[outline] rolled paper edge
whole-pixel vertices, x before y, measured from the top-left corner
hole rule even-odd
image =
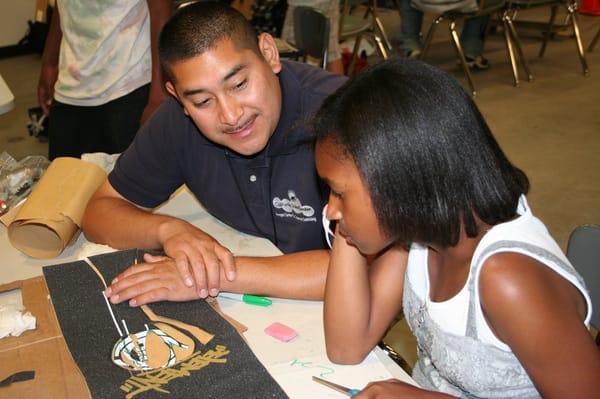
[[[58,157],[50,165],[18,212],[13,221],[20,220],[42,219],[46,220],[53,219],[58,216],[67,215],[79,226],[89,200],[106,177],[106,173],[98,165],[75,158],[69,157]]]
[[[60,214],[60,220],[47,220],[38,219],[16,220],[11,223],[8,228],[8,236],[12,245],[20,251],[29,256],[36,258],[46,259],[58,256],[73,239],[79,228],[70,218]]]

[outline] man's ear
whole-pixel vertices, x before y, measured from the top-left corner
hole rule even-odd
[[[259,35],[258,40],[259,49],[264,58],[271,68],[275,74],[280,72],[282,67],[277,46],[273,37],[269,34],[264,32]]]
[[[180,104],[183,108],[184,113],[185,115],[189,115],[189,114],[183,105],[183,104],[179,98],[179,97],[171,81],[166,81],[165,86],[166,89],[168,93],[174,97]]]
[[[178,99],[178,97],[174,87],[170,80],[165,82],[165,87],[168,93],[177,99]]]

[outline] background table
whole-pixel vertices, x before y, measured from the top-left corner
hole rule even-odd
[[[249,345],[259,359],[291,398],[317,397],[322,398],[343,398],[341,394],[311,381],[311,376],[316,375],[355,388],[362,388],[370,381],[394,377],[405,381],[412,382],[410,377],[377,347],[360,365],[348,366],[332,364],[326,357],[322,315],[323,304],[319,301],[301,301],[274,298],[271,307],[260,307],[225,298],[218,298],[223,311],[248,326],[248,330],[244,335]],[[274,256],[282,253],[269,241],[238,232],[209,215],[187,189],[183,188],[155,212],[174,215],[190,222],[215,237],[236,255],[255,256]],[[0,284],[42,275],[42,266],[72,261],[87,256],[112,250],[108,247],[89,243],[82,235],[57,258],[49,260],[33,259],[19,252],[11,246],[8,240],[6,229],[3,225],[0,229]],[[288,343],[280,342],[264,333],[264,328],[276,321],[286,324],[298,332],[298,336]]]
[[[14,108],[14,97],[11,91],[3,79],[2,75],[0,75],[0,114],[4,114],[4,113],[8,112]]]

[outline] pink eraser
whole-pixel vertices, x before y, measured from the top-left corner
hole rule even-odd
[[[297,336],[297,332],[293,329],[279,322],[275,322],[264,329],[265,333],[283,342],[287,342],[291,340]]]

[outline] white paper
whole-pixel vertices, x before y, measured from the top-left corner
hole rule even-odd
[[[36,318],[29,312],[24,312],[22,303],[21,290],[16,289],[8,292],[0,293],[0,339],[10,335],[15,336],[19,336],[25,331],[35,329],[36,323]]]
[[[107,245],[93,243],[89,242],[84,242],[86,243],[82,244],[76,255],[79,260],[91,257],[96,255],[108,253],[116,251],[117,250]]]
[[[312,380],[312,376],[316,376],[352,389],[362,389],[370,382],[389,379],[393,376],[378,359],[374,353],[370,353],[361,364],[352,366],[335,364],[329,361],[325,355],[295,359],[286,363],[281,363],[267,368],[290,398],[343,398],[347,396]]]

